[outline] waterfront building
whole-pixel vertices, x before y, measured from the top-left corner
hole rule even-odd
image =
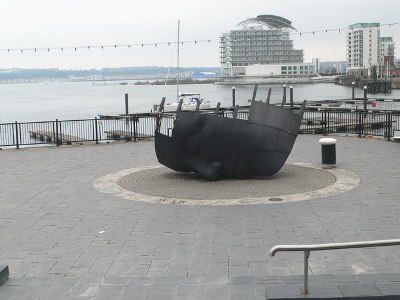
[[[379,66],[381,61],[380,52],[380,23],[357,23],[349,26],[347,34],[346,46],[347,48],[347,58],[348,64],[347,71],[348,75],[359,77],[368,76],[371,74],[373,66]]]
[[[383,68],[386,70],[390,67],[394,67],[394,55],[395,45],[392,37],[381,37],[380,40],[380,64],[385,67]]]
[[[320,71],[320,59],[318,58],[313,58],[312,61],[312,65],[313,63],[315,73],[319,73]]]
[[[282,17],[271,15],[260,15],[255,18],[248,19],[238,24],[239,29],[235,29],[228,32],[223,33],[220,39],[220,56],[222,80],[235,78],[241,81],[274,78],[281,78],[285,79],[315,76],[314,65],[311,63],[304,63],[304,57],[303,50],[294,49],[293,42],[290,38],[290,30],[297,30],[292,26],[290,21]]]
[[[348,64],[347,73],[351,76],[362,77],[371,76],[373,69],[375,68],[379,77],[389,77],[391,68],[394,66],[394,53],[395,45],[392,37],[380,37],[380,23],[355,23],[357,24],[350,25],[347,34],[347,39],[346,43],[347,47],[347,58]]]

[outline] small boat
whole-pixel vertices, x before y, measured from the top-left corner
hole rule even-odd
[[[211,106],[211,102],[208,100],[201,99],[201,98],[199,93],[181,93],[179,99],[182,100],[181,110],[186,111],[195,111],[199,102],[199,109],[209,109]],[[179,102],[166,102],[164,105],[164,111],[167,112],[174,112],[178,110]]]

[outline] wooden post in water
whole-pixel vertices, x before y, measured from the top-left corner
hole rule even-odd
[[[267,97],[266,102],[268,105],[270,103],[270,99],[272,90],[273,89],[269,88]]]
[[[290,107],[293,107],[293,86],[290,86]]]
[[[235,101],[235,88],[233,85],[232,90],[232,107],[235,107],[236,106]]]
[[[128,115],[129,114],[128,103],[129,102],[128,99],[128,91],[126,91],[125,94],[125,115]]]
[[[284,83],[283,88],[283,92],[282,105],[281,104],[282,108],[286,103],[286,86]]]
[[[367,86],[364,86],[364,97],[363,102],[364,106],[364,110],[367,110]]]

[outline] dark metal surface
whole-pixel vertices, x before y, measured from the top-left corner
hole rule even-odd
[[[183,172],[194,172],[199,174],[207,180],[217,180],[223,177],[232,178],[246,178],[254,176],[272,176],[281,169],[290,153],[298,133],[302,118],[304,103],[302,109],[297,113],[293,111],[262,102],[252,101],[248,120],[222,117],[214,114],[203,114],[184,111],[177,111],[171,136],[162,135],[156,128],[155,137],[155,147],[157,157],[160,163],[176,171]],[[162,116],[162,110],[159,115],[159,122]]]

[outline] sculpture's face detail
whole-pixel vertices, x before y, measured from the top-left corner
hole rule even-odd
[[[302,117],[304,107],[297,113],[290,110],[266,103],[253,101],[251,105],[248,120],[244,120],[219,116],[217,113],[211,114],[192,112],[177,111],[171,137],[161,134],[158,127],[155,134],[155,146],[157,157],[160,163],[178,172],[193,172],[197,173],[207,180],[217,180],[224,177],[235,178],[245,178],[255,176],[272,176],[281,169],[290,153],[298,133]],[[158,126],[161,122],[162,108],[161,103],[161,112],[158,121]]]

